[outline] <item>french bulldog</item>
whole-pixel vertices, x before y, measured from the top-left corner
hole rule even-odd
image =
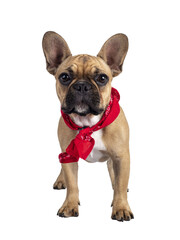
[[[126,35],[122,34],[117,34],[109,38],[104,44],[96,57],[85,54],[73,56],[66,42],[61,36],[54,32],[49,31],[44,34],[42,43],[44,55],[45,55],[47,71],[55,77],[56,81],[56,87],[57,95],[60,101],[62,110],[74,123],[82,128],[92,127],[99,122],[106,110],[111,98],[112,86],[111,88],[112,79],[121,73],[123,64],[128,48],[128,39]],[[107,126],[99,130],[92,133],[95,144],[91,152],[85,160],[88,162],[100,162],[107,161],[107,165],[114,193],[112,204],[112,213],[111,218],[120,221],[128,221],[134,218],[133,214],[128,203],[127,196],[127,191],[130,167],[129,140],[129,127],[124,112],[120,106],[120,112],[115,120]],[[63,189],[67,188],[67,193],[66,198],[62,206],[58,211],[57,215],[61,217],[79,216],[79,193],[77,180],[78,174],[78,162],[72,162],[70,163],[62,163],[60,173],[53,186],[54,189]],[[66,150],[71,141],[76,137],[80,130],[73,130],[69,128],[62,117],[60,117],[58,128],[58,136],[60,145],[62,152],[66,152]]]

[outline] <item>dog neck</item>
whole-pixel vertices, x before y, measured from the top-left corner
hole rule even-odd
[[[103,114],[96,115],[92,115],[88,114],[87,116],[81,116],[77,114],[71,114],[71,116],[70,116],[73,122],[77,125],[81,127],[91,127],[97,123],[99,123],[97,122],[101,119],[102,115]]]

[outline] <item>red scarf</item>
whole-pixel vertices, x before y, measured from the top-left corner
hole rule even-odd
[[[66,124],[70,129],[75,130],[80,130],[76,137],[72,140],[68,147],[67,146],[66,152],[59,154],[59,157],[60,163],[69,163],[76,162],[81,158],[85,160],[93,149],[95,142],[95,140],[91,137],[92,133],[105,127],[112,123],[117,117],[118,116],[120,112],[120,108],[119,104],[120,96],[117,90],[113,88],[112,89],[111,94],[111,98],[108,106],[101,119],[98,123],[91,127],[87,127],[87,128],[80,127],[73,122],[70,117],[61,110],[62,116]]]

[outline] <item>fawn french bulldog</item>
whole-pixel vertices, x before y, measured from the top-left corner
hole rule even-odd
[[[54,189],[62,189],[67,188],[67,193],[66,198],[62,206],[56,214],[61,217],[79,216],[79,209],[78,211],[79,200],[77,179],[78,173],[78,161],[80,157],[88,162],[107,161],[108,170],[114,191],[114,195],[112,203],[112,219],[120,221],[128,221],[134,218],[127,199],[127,191],[129,176],[130,165],[129,144],[129,129],[127,121],[123,111],[119,104],[119,92],[110,86],[113,78],[121,73],[123,64],[128,48],[128,38],[123,34],[117,34],[108,39],[104,44],[96,57],[85,54],[74,56],[73,57],[65,40],[55,32],[49,31],[44,34],[42,43],[48,72],[55,76],[56,82],[56,91],[61,104],[61,115],[58,128],[58,136],[62,153],[58,156],[62,167],[60,173],[54,185]]]

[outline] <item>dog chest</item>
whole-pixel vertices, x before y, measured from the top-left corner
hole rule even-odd
[[[95,139],[95,144],[92,151],[91,152],[87,158],[86,161],[90,162],[94,163],[92,162],[104,161],[108,159],[109,158],[106,153],[106,149],[104,144],[102,140],[102,136],[103,132],[101,128],[100,130],[93,132],[94,133],[90,136]],[[97,123],[100,119],[100,116],[86,117],[75,115],[77,116],[74,116],[73,120],[77,125],[82,127],[87,126],[91,127]]]
[[[106,157],[104,153],[106,150],[106,149],[102,140],[102,130],[99,130],[95,132],[91,135],[92,137],[93,139],[94,137],[95,143],[94,147],[93,149],[87,158],[86,161],[90,162],[94,163],[92,162],[97,162],[101,160],[102,160],[102,159],[102,158]],[[105,160],[107,159],[103,159],[104,160]]]

